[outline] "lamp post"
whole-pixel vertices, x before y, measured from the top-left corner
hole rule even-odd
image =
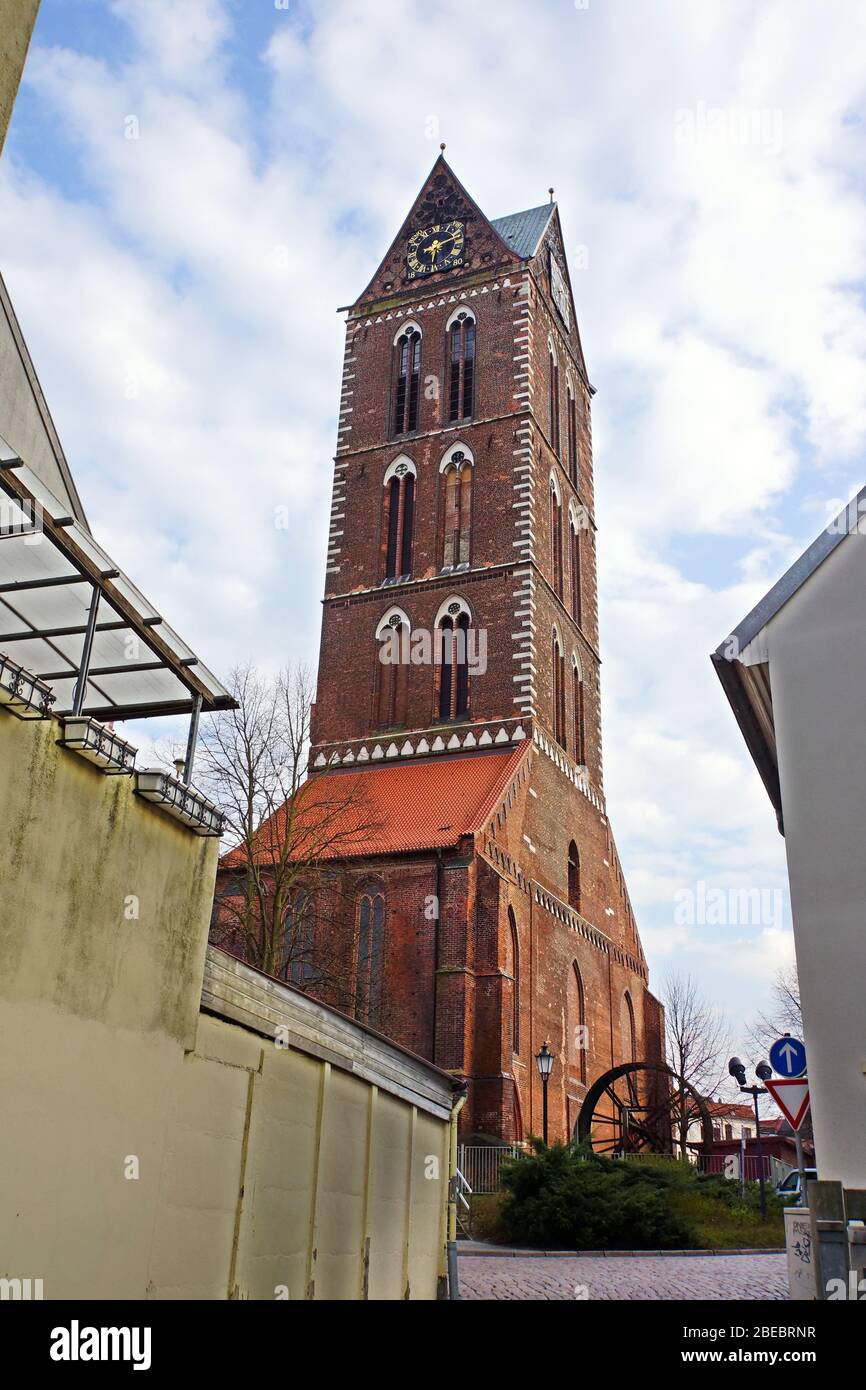
[[[547,1146],[548,1138],[548,1082],[551,1074],[554,1061],[554,1055],[549,1049],[546,1040],[535,1058],[543,1089],[543,1142]]]
[[[756,1085],[750,1087],[746,1085],[746,1074],[744,1065],[738,1057],[732,1057],[729,1062],[729,1074],[737,1080],[742,1093],[750,1094],[753,1098],[756,1126],[757,1155],[759,1166],[760,1209],[762,1222],[766,1220],[766,1199],[762,1144],[758,1097],[768,1093],[765,1089]],[[768,1063],[761,1061],[755,1068],[756,1075],[761,1082],[772,1077],[772,1069]]]

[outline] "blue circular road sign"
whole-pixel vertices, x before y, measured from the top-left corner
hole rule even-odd
[[[795,1038],[786,1036],[774,1042],[770,1050],[769,1059],[773,1068],[780,1077],[787,1078],[796,1078],[804,1075],[806,1071],[806,1050],[803,1042]]]

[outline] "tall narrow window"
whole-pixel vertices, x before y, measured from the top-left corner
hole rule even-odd
[[[407,578],[412,574],[415,488],[416,483],[414,466],[409,460],[401,459],[391,464],[385,474],[385,579]]]
[[[459,718],[467,713],[469,701],[468,674],[468,637],[470,621],[469,614],[462,602],[455,599],[441,618],[437,629],[439,686],[438,701],[438,717],[443,720]]]
[[[568,903],[575,911],[580,912],[581,906],[580,862],[578,850],[573,839],[568,846]]]
[[[476,329],[474,317],[469,311],[460,310],[448,329],[449,353],[449,381],[448,418],[451,422],[469,417],[473,414]]]
[[[574,760],[578,765],[586,764],[585,729],[584,702],[584,687],[580,669],[575,657],[573,664],[573,724]]]
[[[410,324],[397,339],[395,344],[396,376],[394,395],[393,434],[398,435],[417,430],[421,355],[421,335],[416,326]]]
[[[381,891],[371,889],[361,895],[357,908],[357,927],[358,939],[355,998],[355,1014],[358,1020],[374,1027],[378,1024],[381,1012],[385,899]]]
[[[441,465],[445,487],[444,510],[444,530],[442,568],[447,569],[469,565],[470,553],[472,488],[472,457],[460,448],[453,448]]]
[[[549,493],[549,519],[551,566],[551,579],[553,587],[558,596],[562,599],[563,583],[562,509],[560,497],[555,479],[551,475]]]
[[[520,966],[519,947],[515,915],[512,906],[508,907],[508,952],[506,960],[506,970],[512,975],[511,1029],[511,1044],[513,1053],[518,1054],[520,1050]]]
[[[380,623],[376,633],[378,643],[376,685],[376,721],[379,726],[386,727],[405,725],[407,716],[408,674],[410,657],[409,644],[410,628],[406,615],[399,609],[386,614]]]
[[[549,352],[549,411],[550,443],[555,453],[559,456],[560,444],[559,382],[559,367],[555,356],[551,348]]]
[[[581,529],[577,520],[572,516],[569,527],[570,531],[571,551],[570,561],[571,569],[571,598],[572,614],[578,627],[582,627],[583,618],[582,599],[582,562]]]
[[[623,995],[621,1011],[623,1062],[636,1061],[636,1035],[634,1009],[630,995],[627,990]]]
[[[567,395],[567,459],[569,475],[573,484],[577,487],[578,477],[577,424],[576,402],[573,388],[569,381]]]
[[[283,957],[279,977],[300,988],[305,988],[315,977],[313,962],[313,922],[308,893],[301,887],[292,893],[283,918]]]
[[[558,638],[554,633],[552,653],[553,675],[553,718],[552,722],[555,740],[564,748],[566,747],[565,727],[564,656]]]
[[[567,982],[567,1010],[570,1035],[567,1055],[573,1057],[573,1066],[581,1082],[586,1085],[587,1073],[588,1031],[586,1024],[586,1012],[584,988],[578,964],[574,960]]]

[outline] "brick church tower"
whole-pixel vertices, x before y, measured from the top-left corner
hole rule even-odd
[[[470,1083],[463,1134],[511,1140],[541,1130],[541,1088],[533,1056],[546,1041],[556,1057],[549,1089],[551,1138],[571,1134],[588,1084],[623,1060],[662,1060],[662,1011],[648,990],[647,969],[605,807],[602,767],[590,386],[582,351],[556,204],[488,220],[440,156],[374,277],[348,313],[310,772],[321,787],[354,777],[375,828],[335,864],[354,918],[345,930],[354,958],[345,1008]]]

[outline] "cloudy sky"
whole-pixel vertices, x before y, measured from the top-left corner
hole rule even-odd
[[[761,1004],[790,947],[783,841],[706,656],[863,481],[866,223],[863,196],[866,10],[855,0],[820,6],[795,0],[478,0],[44,0],[0,175],[0,261],[96,535],[218,673],[249,658],[266,667],[316,656],[343,333],[335,310],[363,289],[445,139],[453,169],[491,217],[543,202],[552,183],[560,205],[586,355],[593,384],[601,595],[606,793],[657,989],[670,969],[692,971],[735,1028]],[[763,889],[763,909],[746,923],[702,921],[701,894]],[[275,507],[290,507],[291,529],[274,528]]]

